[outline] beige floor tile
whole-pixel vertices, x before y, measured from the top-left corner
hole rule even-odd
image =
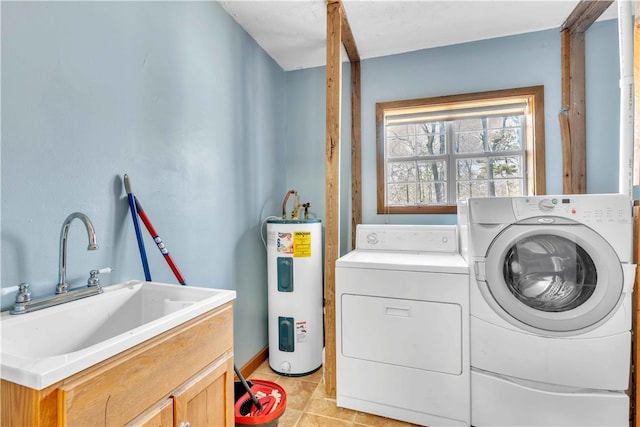
[[[301,417],[303,413],[302,411],[294,409],[288,407],[278,421],[278,427],[296,427],[298,422]]]
[[[314,372],[314,373],[300,377],[299,377],[301,380],[318,383],[323,380],[324,370],[321,366],[321,368]]]
[[[298,422],[297,427],[352,427],[352,422],[318,415],[306,413],[304,413]]]
[[[277,383],[279,381],[277,381],[280,376],[274,373],[270,372],[263,371],[261,372],[256,371],[249,376],[248,380],[254,379],[259,380],[264,380]]]
[[[314,392],[312,396],[314,398],[327,398],[329,397],[326,392],[326,385],[323,380],[319,383]]]
[[[317,386],[315,383],[303,381],[298,378],[279,376],[275,382],[284,388],[284,389],[287,394],[287,407],[299,410],[304,410]]]
[[[307,413],[341,419],[347,421],[353,421],[355,417],[356,413],[355,411],[348,409],[337,407],[334,399],[322,398],[312,398],[305,409],[305,413]]]
[[[260,365],[254,372],[254,374],[260,372],[266,372],[273,373],[269,365],[268,360],[265,360],[264,362],[260,364]]]

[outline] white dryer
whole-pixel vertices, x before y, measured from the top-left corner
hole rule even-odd
[[[455,226],[358,225],[356,249],[336,261],[336,332],[337,406],[343,407],[423,425],[437,426],[450,425],[470,425],[470,402],[468,312],[468,266],[459,253]]]
[[[472,424],[476,426],[521,426],[544,425],[601,426],[628,425],[628,395],[631,336],[632,295],[635,265],[631,264],[632,242],[631,200],[621,194],[494,198],[472,198],[459,203],[458,210],[463,254],[471,269],[470,304]]]

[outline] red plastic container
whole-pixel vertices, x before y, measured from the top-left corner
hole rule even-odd
[[[258,399],[263,408],[259,411],[252,402],[248,392],[244,393],[236,402],[234,407],[235,423],[238,426],[250,426],[273,427],[277,426],[280,416],[284,413],[286,406],[286,391],[279,385],[269,381],[252,379],[247,381],[251,384],[251,390]]]

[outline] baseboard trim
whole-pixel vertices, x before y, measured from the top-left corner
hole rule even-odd
[[[240,369],[242,376],[246,378],[254,372],[264,361],[268,359],[268,345],[261,350],[251,359],[242,367]]]

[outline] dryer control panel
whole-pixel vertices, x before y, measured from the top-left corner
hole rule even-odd
[[[361,250],[396,251],[427,252],[454,253],[458,252],[457,226],[415,225],[371,225],[358,225],[356,236],[356,249]]]

